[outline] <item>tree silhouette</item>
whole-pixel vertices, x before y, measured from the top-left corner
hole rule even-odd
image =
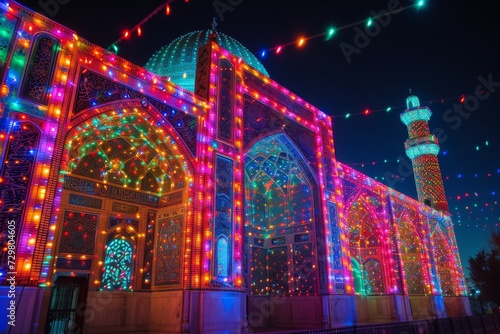
[[[492,231],[490,243],[490,248],[481,250],[473,257],[469,257],[469,264],[470,278],[477,290],[480,290],[479,298],[484,301],[492,301],[499,305],[500,305],[500,231]]]

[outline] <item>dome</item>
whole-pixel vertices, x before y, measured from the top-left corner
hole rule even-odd
[[[197,54],[199,47],[207,43],[211,32],[209,29],[202,31],[197,31],[186,34],[177,38],[167,45],[163,47],[158,51],[149,59],[144,67],[149,71],[160,76],[170,77],[171,81],[187,90],[194,92]],[[245,62],[267,76],[267,72],[259,60],[247,49],[240,43],[234,39],[220,32],[216,32],[216,43],[237,57],[241,57]]]

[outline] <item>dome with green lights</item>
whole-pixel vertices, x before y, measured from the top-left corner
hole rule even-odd
[[[202,31],[197,31],[186,34],[177,38],[167,45],[163,47],[158,51],[149,59],[144,67],[149,71],[155,74],[162,76],[169,77],[171,81],[187,90],[194,92],[196,68],[197,55],[199,47],[207,43],[211,32],[209,29]],[[237,57],[241,58],[248,64],[268,77],[268,73],[260,61],[246,48],[240,43],[234,39],[220,32],[216,32],[216,43]]]

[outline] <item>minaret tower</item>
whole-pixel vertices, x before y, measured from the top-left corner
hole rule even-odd
[[[438,139],[430,133],[428,122],[432,114],[431,110],[427,107],[421,107],[418,97],[412,94],[410,89],[410,95],[406,100],[407,109],[400,115],[401,121],[408,127],[409,139],[405,141],[405,148],[407,156],[411,159],[413,168],[418,198],[419,201],[437,210],[448,212],[448,205],[446,197],[441,172],[437,156],[440,150]]]

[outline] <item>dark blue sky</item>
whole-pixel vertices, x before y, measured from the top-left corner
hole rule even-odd
[[[494,51],[499,43],[500,24],[494,2],[485,0],[470,1],[428,0],[422,8],[412,7],[390,16],[390,21],[377,31],[374,27],[368,40],[360,41],[358,31],[366,32],[364,23],[339,30],[328,42],[322,37],[311,39],[300,49],[293,45],[284,48],[280,55],[269,54],[262,61],[271,78],[334,118],[334,135],[338,159],[412,197],[416,197],[413,175],[402,173],[400,156],[405,157],[403,144],[407,136],[406,128],[399,119],[409,88],[433,111],[430,127],[441,130],[441,152],[439,158],[464,268],[468,267],[467,258],[488,245],[490,231],[500,225],[499,193],[500,189],[500,68],[498,54]],[[389,8],[400,8],[412,5],[413,1],[346,0],[336,1],[312,0],[296,4],[290,1],[236,0],[192,1],[177,0],[171,3],[171,15],[167,17],[163,10],[142,25],[143,37],[134,37],[119,44],[119,54],[142,67],[154,52],[175,38],[191,31],[209,28],[213,17],[219,21],[217,29],[235,38],[257,55],[262,50],[295,41],[299,37],[321,34],[330,26],[343,27],[368,18],[371,14]],[[119,38],[123,30],[134,26],[165,1],[152,0],[114,5],[95,0],[64,0],[67,4],[50,7],[47,13],[52,19],[76,31],[79,35],[100,46],[107,47]],[[30,1],[24,0],[19,2],[34,10],[43,11],[41,4],[56,3],[52,0]],[[453,111],[463,93],[467,103],[459,113]],[[490,81],[489,87],[482,86],[482,93],[475,91],[482,81]],[[396,181],[381,178],[388,174],[399,176]],[[367,108],[371,111],[368,115],[358,115]],[[345,51],[357,49],[346,58]],[[389,105],[393,109],[389,112],[384,111]],[[343,117],[347,113],[353,114],[348,118]]]

